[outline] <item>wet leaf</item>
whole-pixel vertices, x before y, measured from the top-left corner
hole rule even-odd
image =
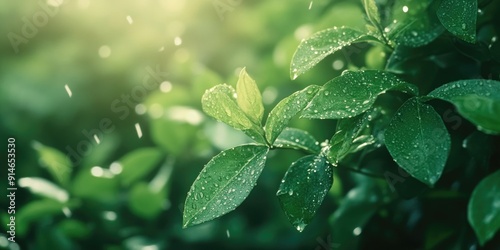
[[[437,10],[437,15],[439,19],[445,28],[451,33],[455,35],[463,40],[471,43],[475,43],[476,37],[476,25],[478,6],[477,0],[443,0]]]
[[[411,175],[420,181],[432,187],[439,179],[443,171],[451,146],[450,136],[440,116],[431,106],[421,103],[417,98],[412,98],[403,104],[391,121],[385,133],[385,143],[391,155],[399,166]]]
[[[156,148],[142,148],[129,153],[123,157],[118,161],[122,167],[122,171],[119,176],[121,180],[124,185],[129,185],[138,180],[142,179],[157,167],[159,162],[163,159],[163,152]]]
[[[238,106],[236,98],[236,92],[233,87],[225,84],[220,84],[206,91],[202,98],[202,108],[204,112],[213,117],[219,121],[223,122],[236,129],[241,130],[253,139],[261,143],[265,143],[262,128],[258,125],[254,124],[241,108]]]
[[[273,146],[280,148],[289,148],[293,149],[304,150],[310,153],[317,154],[320,152],[321,148],[318,141],[311,135],[307,132],[299,129],[291,128],[285,128],[283,131],[275,141]]]
[[[302,113],[301,117],[305,118],[326,119],[338,119],[354,117],[368,110],[376,100],[377,96],[390,90],[395,90],[407,93],[414,94],[418,93],[417,87],[399,79],[393,74],[375,70],[367,70],[365,71],[345,71],[342,75],[331,80],[324,85],[320,89],[307,106]]]
[[[440,23],[434,11],[430,10],[429,7],[432,1],[428,0],[413,1],[409,0],[402,0],[398,1],[395,1],[392,12],[393,16],[393,21],[385,30],[389,39],[400,45],[415,47],[423,46],[435,40],[445,29]]]
[[[479,130],[489,134],[496,134],[500,133],[499,116],[500,118],[500,82],[492,80],[475,79],[473,80],[462,80],[446,84],[436,89],[427,95],[430,97],[437,98],[450,102],[456,106],[459,113],[464,117],[476,125]]]
[[[333,181],[333,172],[331,166],[327,162],[325,158],[321,156],[310,155],[302,158],[292,164],[286,173],[284,177],[277,193],[278,198],[283,209],[289,220],[298,231],[303,231],[305,227],[312,219],[332,185]]]
[[[186,199],[183,217],[183,228],[205,222],[221,216],[233,210],[243,202],[253,188],[264,167],[267,153],[269,149],[265,146],[253,145],[243,145],[222,152],[210,160],[193,183]]]
[[[371,116],[371,112],[367,112],[367,113],[351,118],[342,119],[337,122],[336,131],[330,141],[330,148],[327,155],[327,158],[329,162],[335,165],[347,155],[358,151],[363,148],[374,143],[375,139],[372,135],[366,132],[369,127],[369,116]]]
[[[68,184],[70,176],[72,169],[72,164],[69,158],[57,149],[50,147],[44,145],[36,141],[32,143],[33,147],[38,154],[40,164],[47,169],[54,179],[58,181],[62,186],[66,186]]]
[[[306,39],[302,40],[294,54],[291,64],[290,75],[292,79],[296,79],[297,77],[313,67],[327,56],[353,43],[367,41],[378,41],[375,37],[368,35],[363,32],[347,27],[334,27],[316,33]]]
[[[496,171],[496,172],[486,177],[475,187],[468,205],[468,220],[475,232],[482,246],[495,235],[500,228],[500,171]]]
[[[237,104],[250,119],[256,124],[261,124],[262,119],[264,111],[261,94],[254,80],[249,76],[244,67],[240,73],[239,78],[237,82],[236,88],[237,98]]]
[[[314,85],[310,85],[304,89],[296,92],[289,96],[279,102],[269,114],[265,126],[265,132],[267,140],[272,144],[276,139],[282,131],[288,124],[291,119],[298,113],[302,111],[317,92],[320,88],[320,86]]]

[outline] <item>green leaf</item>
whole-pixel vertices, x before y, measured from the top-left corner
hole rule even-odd
[[[400,45],[404,45],[413,47],[417,47],[425,45],[435,40],[445,29],[440,23],[434,11],[429,7],[433,0],[421,0],[417,1],[407,0],[402,0],[398,1],[395,1],[392,11],[393,21],[385,30],[389,39]]]
[[[439,179],[443,171],[451,146],[450,136],[439,114],[430,106],[422,103],[417,98],[412,98],[403,104],[391,121],[385,133],[385,143],[391,155],[399,166],[411,175],[420,181],[432,187]]]
[[[369,130],[369,123],[372,111],[352,118],[341,119],[337,122],[336,131],[330,141],[330,147],[327,156],[328,161],[332,164],[336,165],[340,161],[348,154],[356,152],[365,147],[374,143],[375,139],[372,134],[367,134],[366,131]]]
[[[345,71],[342,75],[331,80],[324,85],[317,93],[303,111],[301,117],[305,118],[326,119],[338,119],[354,117],[368,110],[376,100],[377,96],[389,90],[396,90],[416,95],[418,91],[417,87],[399,79],[393,74],[375,70],[367,70],[365,71]]]
[[[222,152],[210,160],[193,183],[186,199],[183,217],[183,228],[205,222],[221,216],[233,210],[243,202],[253,188],[264,167],[268,147],[256,145],[243,145]]]
[[[298,231],[302,232],[307,224],[309,224],[322,202],[325,196],[331,188],[333,181],[333,170],[324,157],[320,156],[310,155],[302,158],[292,164],[286,173],[282,181],[277,194],[278,198],[283,209],[289,220]]]
[[[202,108],[204,112],[218,120],[225,123],[234,128],[244,132],[253,139],[261,143],[265,143],[262,129],[260,125],[254,124],[241,108],[238,106],[236,98],[237,94],[233,87],[225,84],[220,84],[206,91],[202,98]]]
[[[103,176],[99,177],[92,175],[90,170],[81,170],[75,178],[72,184],[71,190],[71,194],[78,197],[90,199],[99,201],[104,202],[111,203],[118,198],[117,196],[119,184],[117,178],[109,178]]]
[[[250,119],[256,124],[261,124],[264,111],[261,94],[254,80],[249,76],[244,67],[240,72],[236,87],[237,99],[237,104]]]
[[[304,150],[310,153],[317,154],[321,151],[320,143],[311,135],[307,132],[299,129],[291,128],[285,128],[275,141],[273,146],[280,148],[289,148],[293,149]]]
[[[500,128],[499,122],[500,112],[500,82],[492,80],[475,79],[473,80],[464,80],[452,82],[444,85],[436,89],[427,95],[428,97],[437,98],[450,102],[456,106],[459,113],[464,117],[476,125],[479,130],[489,134],[500,134]]]
[[[152,138],[156,145],[157,145],[163,149],[168,153],[172,155],[178,156],[184,153],[189,150],[192,143],[196,138],[196,133],[199,127],[193,125],[188,123],[169,119],[159,118],[161,119],[151,119],[150,126],[151,130]]]
[[[155,218],[157,216],[165,209],[165,205],[167,201],[165,192],[153,190],[148,184],[143,182],[139,182],[133,186],[129,194],[128,205],[131,211],[142,218],[149,219]]]
[[[368,35],[363,32],[346,27],[335,27],[315,33],[310,37],[301,41],[292,59],[290,73],[292,79],[296,79],[300,75],[304,73],[313,67],[327,56],[353,43],[367,41],[378,41],[376,38]]]
[[[34,177],[26,177],[19,179],[19,186],[25,188],[29,189],[31,193],[35,194],[55,200],[63,203],[67,202],[69,198],[69,194],[66,190],[47,180],[42,178]]]
[[[304,89],[296,92],[289,96],[279,102],[269,114],[265,126],[265,132],[267,140],[272,144],[276,139],[282,131],[288,124],[291,119],[298,113],[302,111],[314,96],[320,88],[320,86],[314,85],[310,85]]]
[[[67,236],[71,238],[78,239],[84,239],[88,236],[89,236],[91,232],[91,228],[86,225],[85,223],[75,219],[66,219],[57,224],[57,228]]]
[[[58,214],[63,214],[63,209],[67,206],[59,202],[49,199],[42,200],[38,200],[32,201],[20,207],[18,211],[16,211],[16,221],[15,219],[16,227],[16,232],[21,237],[27,234],[30,227],[30,224],[44,217],[49,217]]]
[[[475,187],[468,205],[468,220],[475,232],[482,246],[495,235],[495,234],[500,228],[500,171],[496,171],[496,172],[486,177]]]
[[[376,27],[380,28],[381,26],[380,16],[378,8],[376,4],[375,0],[363,0],[363,5],[368,18],[371,23]]]
[[[471,43],[475,43],[476,37],[476,25],[478,6],[477,0],[443,0],[437,10],[437,15],[443,26],[450,32],[465,41]]]
[[[158,164],[163,158],[163,154],[162,151],[156,148],[142,148],[129,153],[123,157],[118,161],[122,167],[122,171],[119,176],[121,180],[124,185],[129,185],[138,180],[139,180],[149,174]]]
[[[54,148],[48,147],[38,142],[34,141],[32,145],[36,152],[38,153],[40,165],[46,168],[56,181],[57,180],[62,186],[66,186],[68,184],[70,176],[72,169],[72,164],[69,158],[61,152]]]

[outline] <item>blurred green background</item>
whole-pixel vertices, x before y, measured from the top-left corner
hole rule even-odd
[[[291,1],[178,0],[134,1],[50,0],[46,1],[1,1],[0,6],[0,34],[4,35],[0,42],[0,104],[2,149],[6,150],[7,138],[12,137],[16,140],[16,245],[7,241],[6,229],[8,201],[4,192],[7,187],[6,177],[2,177],[0,205],[3,226],[0,235],[0,249],[175,249],[327,249],[336,242],[328,233],[326,220],[333,209],[341,192],[340,182],[335,186],[312,224],[302,233],[298,233],[289,223],[280,208],[275,193],[286,168],[301,155],[291,151],[276,152],[270,158],[256,188],[245,202],[235,211],[214,221],[188,229],[181,229],[183,203],[190,186],[206,162],[219,151],[248,141],[245,135],[211,119],[201,112],[200,99],[205,90],[219,83],[235,84],[238,70],[245,66],[262,91],[267,112],[282,98],[310,84],[322,84],[365,56],[361,53],[339,53],[299,80],[291,81],[288,74],[290,60],[300,40],[321,29],[343,25],[364,28],[360,1],[295,0]],[[297,120],[292,126],[308,129],[318,138],[329,138],[334,131],[334,123]],[[142,138],[137,135],[140,127]]]

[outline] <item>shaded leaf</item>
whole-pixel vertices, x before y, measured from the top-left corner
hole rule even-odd
[[[450,136],[440,116],[431,106],[421,103],[416,98],[412,98],[403,104],[391,121],[385,133],[385,143],[391,155],[399,166],[411,175],[420,181],[430,186],[434,185],[440,177],[443,171],[451,146]]]
[[[58,181],[61,185],[65,186],[68,184],[70,176],[72,169],[72,164],[69,158],[61,152],[54,148],[46,146],[38,142],[35,141],[31,144],[38,154],[40,164],[47,169],[54,179]]]
[[[276,139],[282,131],[288,124],[291,119],[298,113],[302,111],[317,92],[320,88],[320,86],[314,85],[310,85],[304,89],[296,92],[282,100],[271,110],[266,121],[265,128],[265,132],[267,140],[272,144]]]
[[[396,42],[396,44],[414,47],[417,47],[425,45],[435,40],[445,29],[440,23],[434,11],[429,8],[432,0],[422,0],[418,1],[404,0],[395,1],[392,11],[393,21],[385,30],[390,40]]]
[[[84,223],[78,220],[74,219],[65,219],[58,224],[57,227],[60,230],[67,236],[71,238],[78,239],[83,239],[87,237],[91,232],[91,229]]]
[[[445,28],[451,33],[455,35],[465,41],[472,43],[474,43],[476,39],[476,25],[478,6],[477,0],[443,0],[437,10],[437,15],[439,19]]]
[[[396,90],[412,94],[418,94],[417,87],[399,79],[393,74],[375,70],[367,70],[365,71],[345,71],[342,75],[331,80],[324,85],[317,93],[303,111],[301,117],[307,118],[332,119],[350,118],[360,114],[368,110],[374,103],[378,95],[390,90]]]
[[[329,162],[335,165],[347,155],[358,151],[363,148],[374,143],[375,139],[372,135],[366,132],[369,128],[369,119],[371,116],[371,112],[367,112],[367,113],[351,118],[342,119],[337,122],[336,131],[330,141],[330,147],[327,156]]]
[[[303,231],[306,225],[309,224],[322,202],[325,196],[331,188],[333,180],[333,171],[331,167],[323,156],[310,155],[302,158],[292,164],[286,173],[282,181],[277,194],[278,198],[283,209],[289,220],[298,231]]]
[[[118,199],[117,195],[119,184],[117,178],[97,177],[91,174],[91,171],[87,170],[82,170],[77,175],[72,183],[71,194],[78,197],[90,199],[99,201],[112,203],[114,200]]]
[[[296,79],[297,77],[313,67],[327,56],[353,43],[367,41],[379,41],[375,37],[368,35],[363,32],[347,27],[335,27],[315,33],[310,37],[301,41],[292,59],[290,71],[290,75],[292,79]]]
[[[289,148],[293,149],[304,150],[310,153],[317,154],[320,152],[321,148],[319,142],[311,135],[306,131],[298,129],[292,128],[285,128],[283,131],[275,141],[273,146],[280,148]]]
[[[500,118],[500,82],[492,80],[475,79],[473,80],[464,80],[452,82],[444,85],[436,89],[427,95],[430,97],[437,98],[450,102],[456,106],[459,113],[464,117],[476,125],[478,129],[486,133],[492,134],[496,134],[500,133],[499,116]]]
[[[469,201],[468,208],[468,220],[475,232],[481,245],[483,245],[495,235],[500,228],[500,171],[497,171],[483,179],[475,188]]]
[[[47,180],[42,178],[34,177],[26,177],[19,179],[19,186],[25,188],[29,189],[31,193],[45,197],[53,199],[62,203],[67,202],[69,198],[69,194],[66,190]]]
[[[210,160],[198,176],[192,185],[186,199],[183,216],[183,227],[187,227],[205,222],[221,216],[233,210],[243,202],[253,188],[264,167],[267,153],[269,149],[265,146],[253,145],[243,145],[222,152]]]
[[[51,216],[63,213],[63,209],[66,205],[54,200],[45,199],[43,200],[36,200],[25,204],[16,211],[16,221],[15,219],[16,227],[16,233],[20,236],[24,236],[28,232],[31,223],[40,219],[46,216]]]
[[[122,167],[122,171],[120,174],[120,179],[124,185],[129,185],[134,182],[143,178],[147,175],[158,166],[158,164],[163,158],[163,152],[156,148],[143,148],[136,150],[129,153],[117,161]]]
[[[238,106],[236,98],[236,92],[233,87],[225,84],[220,84],[206,91],[202,98],[202,108],[204,112],[213,117],[219,121],[223,122],[236,129],[241,130],[253,139],[261,143],[265,143],[262,128],[251,121],[242,109]]]
[[[196,136],[196,132],[198,127],[188,123],[167,119],[162,118],[158,119],[152,119],[150,123],[151,131],[152,138],[156,145],[157,145],[163,149],[168,153],[173,155],[178,156],[184,153],[188,150]]]
[[[237,99],[237,104],[250,119],[256,124],[260,124],[261,123],[264,111],[261,94],[254,80],[249,76],[244,67],[240,72],[236,87]]]

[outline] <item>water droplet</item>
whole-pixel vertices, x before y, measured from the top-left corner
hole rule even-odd
[[[69,97],[71,98],[72,96],[72,92],[67,83],[65,86],[66,92],[67,92]]]
[[[360,227],[356,227],[353,231],[353,233],[355,236],[359,236],[361,234],[362,230]]]

